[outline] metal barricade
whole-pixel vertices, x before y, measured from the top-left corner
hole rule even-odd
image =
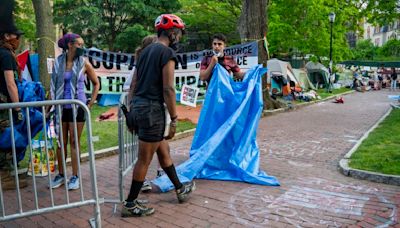
[[[124,180],[125,178],[133,168],[137,160],[138,148],[138,139],[136,135],[131,133],[128,129],[126,125],[126,119],[123,110],[119,106],[118,113],[118,127],[119,149],[119,199],[104,199],[104,203],[120,203],[124,201],[125,192],[124,191],[125,182]],[[127,100],[127,93],[123,92],[120,98],[120,103],[128,107]],[[116,210],[116,204],[114,207],[114,213]]]
[[[4,179],[0,174],[0,222],[35,215],[88,205],[94,205],[94,218],[90,220],[91,225],[95,227],[101,227],[100,205],[100,201],[98,192],[94,152],[92,137],[92,130],[90,112],[87,106],[79,100],[58,100],[54,101],[28,102],[0,104],[0,110],[8,110],[10,125],[11,142],[12,148],[6,152],[12,152],[12,157],[13,177],[6,177],[14,179],[15,187],[15,191],[4,191],[2,185]],[[87,140],[89,159],[89,177],[85,177],[91,180],[91,192],[84,192],[84,187],[82,180],[86,174],[81,172],[80,159],[77,159],[78,174],[80,182],[80,191],[69,192],[67,186],[68,173],[67,171],[66,162],[63,162],[64,184],[64,191],[60,190],[54,190],[50,187],[52,179],[49,163],[48,132],[46,118],[46,107],[53,106],[60,114],[63,106],[68,104],[72,105],[72,113],[76,117],[79,106],[84,112],[86,119]],[[44,137],[44,149],[46,160],[48,173],[47,184],[43,180],[38,178],[32,169],[32,191],[20,188],[20,182],[18,172],[16,145],[15,136],[18,131],[24,131],[28,139],[28,145],[26,150],[31,158],[33,157],[32,140],[36,135],[32,135],[30,110],[37,109],[42,113],[41,122],[43,126],[41,130]],[[25,115],[26,129],[16,129],[12,113],[13,108],[21,108]],[[76,118],[73,118],[74,130],[73,134],[75,145],[75,158],[80,158],[77,136],[77,125]],[[64,146],[62,131],[60,131],[60,148],[63,161],[66,161],[64,153],[67,150]],[[61,115],[57,116],[60,125],[62,122]],[[33,170],[33,159],[30,158],[31,166]],[[64,192],[64,200],[59,195]],[[123,163],[125,169],[129,164]],[[28,202],[32,202],[33,198],[33,205],[28,205]],[[2,134],[7,134],[0,131],[0,139]],[[14,200],[18,203],[9,203]],[[17,193],[13,198],[13,192]],[[5,151],[1,151],[0,153],[5,153]],[[13,211],[8,213],[6,211]]]

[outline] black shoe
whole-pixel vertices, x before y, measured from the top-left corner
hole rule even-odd
[[[138,202],[138,200],[134,200],[133,202],[126,202],[126,200],[123,204],[121,214],[122,217],[141,217],[150,215],[154,213],[154,208],[147,207],[144,205]]]
[[[185,183],[184,183],[182,187],[181,188],[176,190],[176,192],[179,203],[182,203],[187,201],[191,192],[193,192],[195,189],[195,182],[193,181]]]
[[[157,172],[157,178],[165,174],[164,170],[160,169],[158,169]]]

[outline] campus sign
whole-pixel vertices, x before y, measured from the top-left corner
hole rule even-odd
[[[89,62],[95,70],[100,82],[100,94],[118,94],[122,92],[123,85],[129,76],[135,65],[135,55],[126,53],[107,52],[94,48],[86,49],[84,54]],[[200,64],[203,57],[211,54],[213,50],[204,50],[202,51],[190,52],[177,54],[178,62],[175,67],[175,79],[176,87],[180,88],[185,84],[201,88],[205,87],[205,83],[199,79]],[[224,50],[225,54],[233,56],[242,70],[246,71],[250,68],[258,64],[258,53],[257,42],[252,42],[228,47]],[[90,83],[86,83],[86,89],[88,93],[91,90]]]

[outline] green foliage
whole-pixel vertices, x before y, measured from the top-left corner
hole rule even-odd
[[[207,0],[180,0],[182,7],[182,13],[180,15],[187,25],[188,37],[187,45],[188,51],[200,50],[203,49],[210,48],[212,35],[216,33],[222,33],[226,35],[228,40],[229,45],[240,43],[239,33],[237,31],[237,23],[240,15],[241,7],[241,0],[221,0],[217,1]]]
[[[367,18],[368,22],[375,24],[379,24],[383,25],[388,24],[400,18],[400,1],[396,0],[371,0],[367,1],[365,9],[363,11],[365,14]]]
[[[372,60],[374,59],[374,55],[376,55],[377,49],[371,41],[370,39],[366,40],[362,40],[358,42],[355,49],[353,49],[353,54],[354,54],[353,58],[357,60]]]
[[[393,57],[397,57],[398,61],[400,58],[400,40],[399,40],[392,39],[388,41],[380,48],[379,49],[378,53],[380,56]]]
[[[374,131],[369,134],[368,138],[364,140],[360,146],[350,158],[350,167],[358,169],[365,170],[387,174],[400,175],[400,109],[394,109],[390,114]]]
[[[349,50],[345,34],[355,28],[358,9],[354,5],[347,3],[349,1],[338,1],[333,5],[333,1],[325,0],[276,0],[271,3],[268,10],[269,15],[269,28],[267,36],[270,43],[270,51],[275,54],[280,53],[286,53],[286,55],[291,55],[295,53],[298,55],[312,54],[321,57],[325,57],[329,56],[330,46],[330,31],[331,25],[328,18],[329,12],[335,12],[336,18],[333,24],[333,57],[334,61],[338,61],[348,58],[351,54]]]
[[[33,7],[32,2],[31,0],[19,0],[21,1],[16,1],[15,12],[15,18],[16,24],[18,28],[19,29],[25,33],[23,37],[26,40],[31,42],[35,41],[36,35],[36,28],[35,23],[36,23],[34,11]]]
[[[136,46],[140,44],[142,39],[146,36],[151,34],[151,32],[145,29],[142,25],[138,24],[133,24],[135,25],[127,27],[123,32],[122,32],[117,36],[116,41],[115,48],[119,50],[123,50],[126,52],[134,53],[136,48]]]
[[[368,40],[362,40],[358,42],[356,48],[352,50],[353,54],[353,59],[356,60],[371,60],[390,61],[399,60],[400,58],[400,40],[398,40],[392,39],[387,42],[381,47],[375,47],[369,38]]]
[[[154,21],[159,14],[167,12],[176,12],[181,6],[177,0],[107,0],[54,0],[54,6],[55,22],[61,24],[66,31],[70,31],[82,35],[86,42],[87,46],[95,46],[99,48],[107,48],[113,51],[117,50],[124,51],[132,50],[138,45],[140,40],[146,35],[154,31]]]

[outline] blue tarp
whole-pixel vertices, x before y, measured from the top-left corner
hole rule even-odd
[[[41,107],[30,107],[29,112],[30,122],[28,123],[26,117],[26,109],[24,108],[22,109],[22,113],[24,117],[22,121],[19,122],[14,125],[14,136],[17,158],[17,162],[23,159],[25,154],[25,150],[29,143],[27,128],[28,124],[30,125],[32,138],[41,130],[43,125],[42,118]],[[45,97],[44,90],[40,82],[34,82],[23,80],[23,82],[17,82],[17,84],[20,101],[24,102],[28,102],[43,101]],[[11,128],[7,127],[0,135],[0,149],[5,150],[11,150],[13,141],[11,139]]]
[[[234,82],[227,72],[221,65],[217,64],[213,71],[213,75],[207,92],[204,105],[202,109],[190,153],[190,159],[181,164],[176,168],[179,178],[183,182],[187,182],[195,178],[219,180],[234,181],[241,181],[256,184],[272,186],[278,186],[279,182],[275,177],[269,176],[264,172],[260,170],[259,163],[259,150],[256,140],[256,133],[263,106],[261,76],[266,73],[266,69],[261,66],[254,67],[247,72],[243,82]],[[152,181],[164,192],[174,189],[166,174]]]

